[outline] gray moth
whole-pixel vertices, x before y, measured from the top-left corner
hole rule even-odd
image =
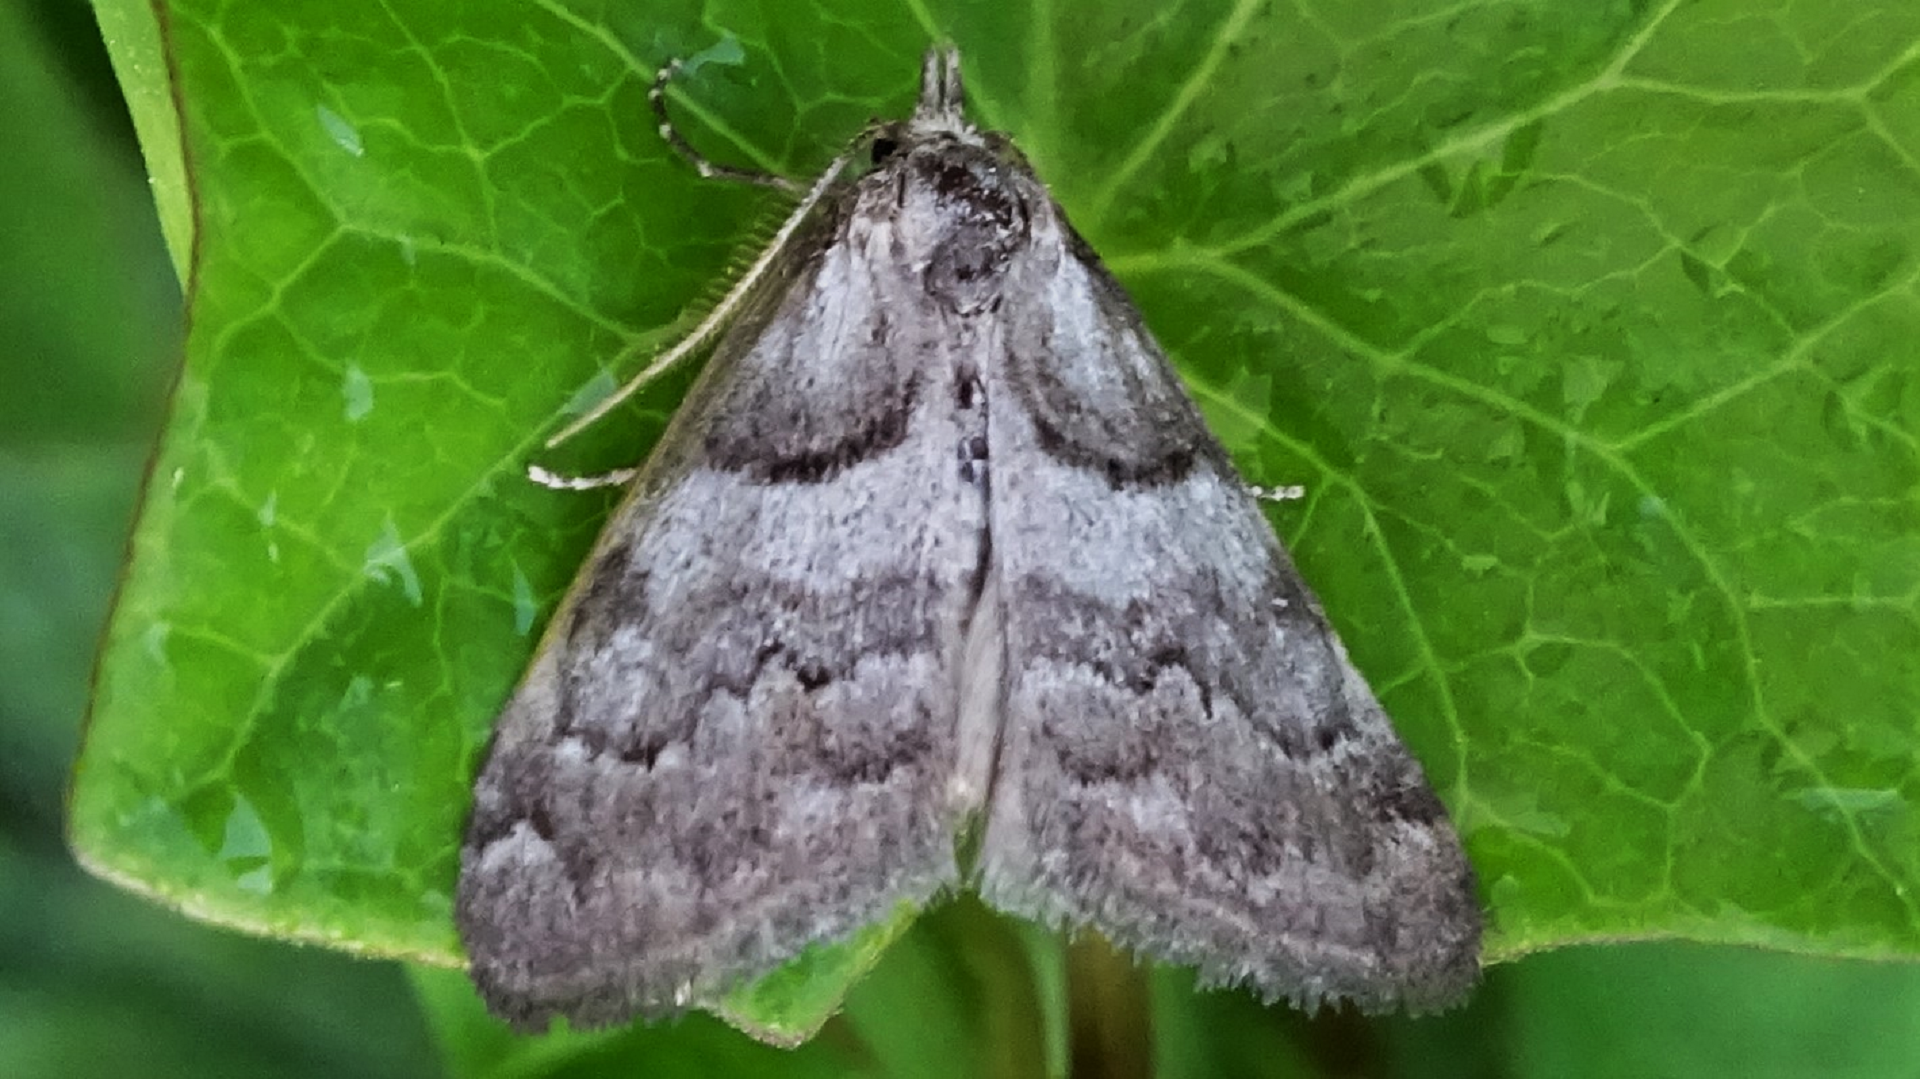
[[[971,885],[994,908],[1063,928],[1092,927],[1134,953],[1305,1006],[1345,999],[1363,1008],[1428,1010],[1458,1002],[1477,980],[1481,921],[1472,872],[1445,812],[1132,304],[1009,140],[965,121],[957,51],[932,49],[912,118],[872,128],[855,146],[873,162],[857,179],[838,181],[852,149],[815,184],[765,256],[721,306],[726,326],[701,376],[599,539],[495,727],[462,851],[456,913],[476,984],[493,1011],[524,1029],[560,1016],[587,1026],[674,1014],[944,891]]]

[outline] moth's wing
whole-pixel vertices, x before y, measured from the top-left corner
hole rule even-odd
[[[951,355],[900,312],[896,283],[844,243],[813,246],[801,276],[728,335],[554,618],[535,661],[498,721],[462,853],[456,915],[478,985],[494,1011],[527,1028],[558,1014],[588,1025],[672,1012],[775,968],[811,943],[841,938],[954,881],[956,821],[982,794],[957,776],[957,673],[967,620],[983,573],[984,493],[955,450],[984,431],[981,400],[942,385]]]
[[[993,905],[1055,924],[1088,925],[1144,956],[1197,967],[1206,981],[1239,983],[1305,1004],[1343,997],[1369,1009],[1451,1004],[1477,979],[1480,920],[1472,873],[1444,810],[1164,358],[1124,294],[1077,237],[1064,233],[1057,269],[1032,277],[1033,301],[1010,307],[1005,356],[989,368],[991,584],[1004,624],[1004,725],[979,861],[982,894]]]

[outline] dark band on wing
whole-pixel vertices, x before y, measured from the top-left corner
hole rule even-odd
[[[731,416],[705,433],[705,464],[711,468],[738,473],[759,484],[819,484],[833,479],[846,469],[900,447],[905,442],[921,390],[921,376],[915,371],[899,382],[892,395],[861,402],[857,412],[830,427],[822,423],[809,431],[801,418],[788,410],[768,409],[749,414]],[[838,421],[839,414],[826,417]]]
[[[1030,575],[1010,584],[1012,601],[1027,609],[1056,611],[1045,636],[1026,642],[1033,656],[1086,669],[1114,686],[1145,697],[1169,679],[1192,686],[1200,713],[1210,719],[1223,704],[1244,716],[1268,719],[1257,724],[1290,760],[1307,761],[1329,753],[1360,733],[1341,693],[1315,694],[1328,703],[1320,714],[1272,716],[1276,703],[1263,697],[1239,666],[1246,658],[1210,655],[1205,642],[1218,636],[1217,627],[1171,619],[1165,609],[1137,599],[1120,608],[1068,588],[1044,575]],[[1278,605],[1266,612],[1247,612],[1245,616],[1279,623],[1295,640],[1326,632],[1315,610],[1305,600]],[[1253,640],[1270,630],[1245,625],[1237,636]]]

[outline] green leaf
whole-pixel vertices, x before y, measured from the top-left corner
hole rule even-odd
[[[194,216],[182,145],[181,119],[172,94],[173,84],[163,77],[169,57],[154,4],[125,0],[102,0],[92,5],[138,134],[163,233],[172,253],[176,272],[183,278],[189,273],[194,240]]]
[[[852,939],[808,948],[802,954],[778,970],[727,994],[713,1009],[739,1028],[770,1044],[795,1045],[809,1038],[840,1009],[846,989],[866,975],[915,920],[919,909],[906,903],[890,918],[856,933]]]
[[[539,1037],[517,1036],[488,1014],[462,973],[415,966],[414,984],[440,1037],[445,1073],[459,1079],[592,1079],[644,1075],[661,1079],[721,1076],[843,1077],[874,1073],[859,1054],[830,1038],[821,1038],[791,1052],[756,1043],[707,1016],[690,1015],[674,1023],[651,1028],[642,1025],[586,1033],[559,1029]]]
[[[1089,239],[1126,282],[1254,483],[1307,487],[1272,518],[1463,828],[1491,910],[1490,960],[1580,939],[1669,936],[1865,956],[1911,955],[1920,944],[1914,719],[1920,699],[1919,381],[1920,7],[1855,0],[1760,14],[1730,0],[1269,5],[1244,0],[1076,5],[691,4],[315,2],[249,5],[179,0],[161,10],[167,69],[121,61],[130,97],[178,102],[194,241],[187,362],[108,639],[71,808],[74,845],[95,870],[203,917],[240,928],[441,963],[457,961],[449,908],[469,781],[492,719],[610,503],[524,483],[528,460],[589,471],[643,456],[678,395],[658,385],[596,442],[555,461],[537,450],[542,434],[684,327],[775,207],[765,193],[701,180],[659,142],[643,97],[666,57],[705,55],[675,94],[696,143],[715,157],[806,175],[872,116],[905,112],[922,46],[944,36],[962,46],[977,118],[1011,131]]]
[[[98,643],[180,347],[180,296],[156,222],[142,164],[118,111],[90,11],[79,5],[0,4],[0,307],[0,334],[10,371],[0,400],[0,793],[0,1076],[194,1078],[221,1076],[407,1079],[430,1073],[436,1057],[396,965],[355,962],[340,954],[248,938],[174,916],[82,874],[60,839],[63,798]]]

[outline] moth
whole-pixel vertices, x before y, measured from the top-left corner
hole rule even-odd
[[[1481,924],[1473,875],[1447,815],[1132,304],[1009,140],[965,120],[958,51],[930,50],[912,118],[871,128],[809,191],[765,258],[721,305],[731,323],[549,625],[535,659],[496,723],[462,851],[456,915],[476,983],[493,1011],[525,1029],[559,1016],[584,1026],[676,1013],[946,890],[970,885],[995,908],[1058,927],[1092,927],[1132,952],[1306,1006],[1342,998],[1367,1009],[1431,1009],[1457,1002],[1477,979]],[[855,151],[872,162],[855,180],[839,180]]]

